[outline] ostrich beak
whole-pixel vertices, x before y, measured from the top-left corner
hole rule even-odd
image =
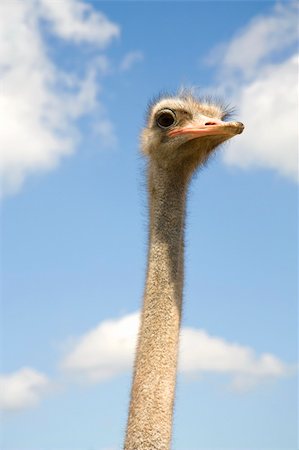
[[[240,122],[225,122],[218,119],[213,119],[209,118],[205,123],[197,124],[196,123],[187,125],[179,128],[175,128],[168,132],[168,137],[174,137],[184,135],[190,135],[190,139],[192,139],[203,136],[210,136],[219,135],[226,136],[229,138],[242,133],[244,129],[244,125]]]

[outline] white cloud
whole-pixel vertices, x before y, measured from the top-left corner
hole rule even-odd
[[[245,123],[245,130],[241,137],[233,140],[226,148],[224,152],[224,160],[226,164],[243,168],[259,167],[272,169],[291,180],[297,180],[298,172],[298,158],[297,154],[298,140],[298,56],[295,52],[298,33],[297,28],[297,20],[298,4],[291,2],[275,5],[271,13],[267,16],[260,16],[255,18],[229,42],[215,49],[210,56],[210,62],[218,66],[218,72],[219,83],[224,93],[234,101],[238,109],[238,118]]]
[[[19,189],[28,174],[53,168],[59,163],[60,159],[74,151],[78,138],[74,125],[75,120],[100,106],[97,99],[98,89],[96,81],[97,70],[100,74],[107,69],[107,61],[103,55],[94,60],[89,59],[87,63],[81,63],[86,73],[85,77],[80,78],[70,69],[67,73],[62,71],[50,57],[41,28],[41,20],[46,20],[58,37],[75,42],[85,42],[104,47],[119,33],[119,28],[98,12],[93,11],[90,5],[86,5],[78,0],[68,0],[64,2],[29,0],[25,2],[0,2],[0,79],[1,85],[0,120],[0,138],[1,142],[0,159],[0,171],[3,193],[14,192]]]
[[[67,40],[72,40],[76,42],[86,42],[95,43],[103,47],[107,45],[112,39],[119,36],[120,32],[119,26],[109,21],[105,15],[98,11],[94,11],[91,5],[79,0],[64,0],[63,2],[50,0],[40,0],[40,7],[41,15],[47,20],[54,33],[60,37]]]
[[[272,378],[281,377],[290,373],[290,369],[283,362],[273,355],[268,353],[264,353],[258,356],[252,348],[229,342],[224,339],[219,337],[211,336],[204,331],[190,328],[186,328],[182,330],[180,353],[181,357],[180,364],[181,371],[189,374],[211,372],[231,375],[231,386],[238,391],[243,391],[254,386],[260,382]]]
[[[134,350],[136,343],[136,337],[138,332],[139,320],[139,313],[134,313],[115,320],[108,320],[101,323],[98,326],[79,338],[73,348],[63,361],[62,368],[80,376],[85,377],[91,381],[100,381],[115,376],[128,370],[133,365]]]
[[[39,403],[41,396],[49,386],[49,381],[46,376],[30,368],[26,368],[26,367],[8,375],[0,375],[0,408],[4,410],[11,411],[20,410],[36,406]]]
[[[179,371],[188,374],[200,374],[210,372],[222,374],[230,374],[232,378],[232,386],[237,390],[243,390],[263,380],[283,376],[289,374],[289,367],[272,354],[265,353],[258,356],[251,348],[232,343],[218,337],[211,336],[202,330],[187,327],[182,329],[180,344],[180,356]],[[62,363],[62,368],[67,372],[80,379],[85,379],[92,382],[101,381],[131,370],[133,361],[139,324],[139,313],[133,313],[118,319],[105,321],[79,338],[65,357]]]
[[[262,69],[253,81],[243,86],[239,94],[239,114],[246,127],[244,133],[241,138],[231,142],[224,153],[224,160],[227,164],[243,168],[256,167],[264,167],[274,169],[280,174],[296,181],[298,176],[298,87],[297,83],[298,71],[298,56],[293,56],[282,63],[274,65],[268,65]]]
[[[120,69],[121,71],[125,71],[130,70],[133,65],[137,62],[139,62],[143,60],[144,58],[144,56],[142,52],[140,51],[134,51],[127,53],[124,57],[120,65]]]
[[[241,72],[244,77],[255,76],[257,68],[261,65],[271,61],[271,57],[276,55],[283,51],[290,46],[296,44],[298,36],[297,21],[298,5],[294,2],[288,2],[284,4],[276,4],[269,15],[258,16],[252,19],[249,24],[239,31],[231,41],[216,48],[212,51],[209,57],[209,61],[214,64],[221,64],[222,76],[224,71],[228,71],[231,76],[231,71]]]

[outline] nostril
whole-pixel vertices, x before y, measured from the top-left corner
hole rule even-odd
[[[214,121],[208,121],[210,122],[206,122],[205,125],[206,126],[212,125],[216,125],[218,124]]]

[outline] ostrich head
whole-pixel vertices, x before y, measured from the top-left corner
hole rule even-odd
[[[147,124],[141,135],[141,143],[143,152],[152,159],[157,161],[160,167],[171,170],[181,171],[190,176],[195,169],[207,161],[210,156],[219,145],[236,135],[242,133],[244,126],[241,122],[227,122],[229,111],[224,107],[215,103],[199,100],[190,93],[185,92],[180,95],[164,97],[151,105],[148,114]]]

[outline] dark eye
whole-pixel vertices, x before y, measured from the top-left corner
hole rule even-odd
[[[170,110],[165,110],[159,114],[156,120],[158,126],[161,128],[165,129],[171,127],[176,121],[176,117],[174,112]]]

